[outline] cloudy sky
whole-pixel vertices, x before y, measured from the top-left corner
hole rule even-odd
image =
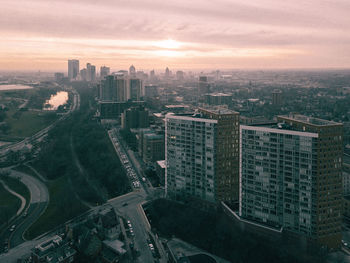
[[[67,70],[67,58],[78,58],[82,64],[90,62],[98,67],[105,64],[115,70],[125,68],[132,64],[138,69],[162,69],[168,66],[172,69],[187,69],[282,68],[350,68],[350,0],[344,0],[211,0],[88,0],[0,0],[0,70]]]

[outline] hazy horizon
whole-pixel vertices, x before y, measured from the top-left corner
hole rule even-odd
[[[158,0],[148,1],[115,1],[111,0],[99,1],[86,0],[68,1],[21,0],[15,1],[3,0],[0,12],[0,30],[2,38],[0,45],[0,71],[58,71],[67,72],[67,59],[79,59],[81,69],[88,61],[98,67],[105,65],[115,69],[127,69],[133,63],[137,70],[164,69],[168,66],[172,70],[178,69],[198,71],[212,69],[230,70],[321,69],[343,69],[350,68],[350,36],[348,32],[350,21],[348,14],[350,3],[344,0],[311,0],[300,3],[293,1],[253,0],[248,3],[234,0],[202,1],[187,1],[181,0],[166,2]]]

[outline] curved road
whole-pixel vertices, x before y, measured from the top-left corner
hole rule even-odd
[[[11,222],[11,225],[15,225],[16,227],[14,231],[10,233],[10,227],[5,230],[1,235],[2,239],[9,239],[8,247],[11,248],[16,246],[24,242],[23,236],[26,231],[42,214],[45,211],[49,201],[49,193],[47,187],[41,181],[36,178],[26,174],[16,171],[8,169],[11,177],[18,178],[21,182],[27,186],[30,192],[31,197],[29,206],[26,211],[27,211],[27,217],[20,216],[15,219]]]
[[[6,190],[11,194],[15,196],[21,200],[21,205],[16,214],[16,216],[17,216],[22,213],[22,212],[26,205],[26,199],[24,197],[10,189],[4,182],[0,180],[0,184],[2,184],[5,189]]]

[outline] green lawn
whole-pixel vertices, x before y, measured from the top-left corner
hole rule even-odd
[[[14,109],[12,109],[7,112],[7,116],[5,121],[10,127],[8,134],[15,137],[27,137],[32,135],[44,128],[48,126],[56,120],[57,118],[56,114],[52,112],[28,111],[17,111]]]
[[[67,176],[63,176],[47,184],[50,196],[50,201],[48,206],[46,210],[42,216],[33,224],[25,234],[25,239],[32,239],[39,235],[48,231],[64,223],[70,219],[79,215],[88,210],[88,208],[79,201],[72,190],[69,182]]]
[[[29,190],[22,182],[15,178],[9,177],[3,177],[2,180],[7,184],[10,189],[19,194],[25,198],[27,202],[27,205],[30,201],[30,192]]]
[[[4,188],[2,184],[0,184],[0,225],[7,222],[13,215],[15,215],[21,204],[21,203],[20,199],[10,193]]]

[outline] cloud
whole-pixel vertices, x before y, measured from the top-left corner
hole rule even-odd
[[[237,59],[237,54],[248,54],[266,59],[266,53],[271,58],[280,59],[282,55],[289,54],[292,62],[295,56],[295,63],[301,63],[300,56],[322,51],[323,60],[341,58],[348,54],[350,39],[348,32],[350,25],[350,17],[347,13],[350,7],[350,2],[343,0],[313,0],[296,2],[292,0],[279,1],[273,0],[253,0],[249,1],[229,0],[194,0],[190,1],[180,0],[174,1],[152,0],[106,0],[102,1],[90,0],[54,0],[50,1],[44,0],[3,0],[0,12],[0,32],[2,39],[0,46],[0,56],[5,57],[6,53],[13,54],[19,50],[29,55],[52,57],[50,52],[55,52],[54,57],[60,56],[65,57],[74,54],[79,57],[91,57],[106,54],[120,54],[133,60],[136,56],[147,59],[153,55],[161,57],[173,54],[184,59],[192,56],[214,58],[220,53]],[[167,39],[174,39],[184,44],[180,49],[172,53],[164,50],[157,50],[151,43]],[[319,59],[314,59],[315,67]]]

